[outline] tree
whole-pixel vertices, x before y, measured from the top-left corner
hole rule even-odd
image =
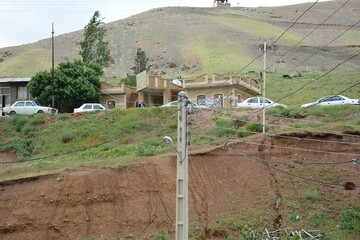
[[[55,108],[59,109],[60,112],[72,112],[74,108],[80,106],[86,102],[99,102],[100,98],[98,91],[101,88],[100,77],[104,74],[100,66],[95,64],[86,65],[85,63],[80,60],[76,60],[72,62],[63,62],[58,65],[54,72],[55,81],[54,84],[55,91],[54,92]],[[37,99],[41,104],[50,106],[52,101],[52,82],[51,71],[43,71],[37,73],[31,79],[28,85],[28,88],[33,97]]]
[[[82,57],[82,59],[85,64],[97,64],[101,66],[101,67],[105,67],[109,65],[113,60],[110,55],[110,51],[108,47],[108,42],[104,41],[104,38],[106,30],[102,25],[103,25],[102,19],[100,19],[100,15],[99,11],[96,11],[90,21],[85,27],[84,34],[84,41],[80,42],[81,48],[80,54]]]
[[[135,76],[136,75],[144,71],[145,70],[149,70],[150,67],[147,67],[147,63],[149,59],[146,56],[145,52],[140,49],[142,48],[138,48],[137,51],[135,59],[135,67],[134,65],[131,69],[133,70]]]

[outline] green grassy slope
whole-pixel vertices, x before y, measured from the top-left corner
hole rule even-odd
[[[302,104],[315,101],[324,96],[338,94],[349,87],[359,82],[359,73],[355,71],[340,71],[336,72],[333,72],[323,77],[320,77],[327,73],[304,73],[302,78],[297,78],[289,79],[283,78],[281,74],[267,74],[267,96],[275,101],[282,98],[287,95],[296,91],[307,84],[307,86],[290,96],[283,99],[280,102],[291,107],[298,107]],[[351,98],[360,99],[360,86],[358,85],[340,94]]]
[[[8,59],[0,64],[0,77],[29,77],[34,76],[36,72],[51,69],[51,53],[49,49],[38,48],[40,49],[28,49],[28,50]]]
[[[15,150],[18,160],[23,160],[24,164],[16,165],[5,168],[0,168],[0,177],[6,177],[29,172],[58,169],[64,167],[85,165],[100,165],[123,164],[132,160],[165,152],[169,149],[162,141],[163,135],[169,135],[176,139],[176,110],[172,108],[147,108],[143,109],[114,110],[103,112],[94,112],[81,115],[62,114],[54,118],[45,115],[19,116],[12,118],[0,118],[1,126],[1,142],[0,152]]]

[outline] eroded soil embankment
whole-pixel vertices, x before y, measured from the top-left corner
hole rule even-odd
[[[151,238],[161,230],[173,232],[175,216],[176,163],[174,155],[164,155],[147,162],[116,168],[79,168],[41,177],[0,183],[0,239],[73,239],[93,236],[99,238],[113,237],[138,239],[142,237]],[[356,138],[352,138],[345,144],[339,144],[334,136],[304,136],[300,139],[293,135],[273,138],[258,136],[246,138],[235,144],[194,154],[189,157],[189,197],[190,221],[205,227],[216,218],[235,211],[262,215],[269,225],[282,213],[282,207],[275,209],[276,200],[284,194],[295,194],[305,187],[305,182],[277,171],[269,165],[287,172],[299,174],[301,169],[297,167],[300,160],[304,163],[316,160],[321,161],[338,161],[345,158],[348,154],[360,153],[359,145],[349,143],[359,143]],[[346,181],[360,182],[360,175],[353,168],[342,165],[338,168],[344,169],[344,173],[336,171],[339,184]],[[338,195],[342,188],[317,185],[318,190],[323,192],[324,198],[331,199]],[[321,169],[312,168],[305,171],[303,177],[315,177],[321,180],[321,176],[327,176],[332,170],[327,168]],[[358,202],[359,188],[347,193],[341,201],[344,205]],[[305,140],[310,137],[316,140]],[[299,150],[306,149],[314,151]]]

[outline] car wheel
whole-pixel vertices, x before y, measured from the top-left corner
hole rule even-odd
[[[11,116],[15,116],[16,114],[16,112],[14,111],[12,111],[8,114]]]
[[[36,113],[40,114],[44,114],[44,111],[42,110],[40,110]]]

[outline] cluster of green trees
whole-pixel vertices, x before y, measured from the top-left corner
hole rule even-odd
[[[104,73],[103,69],[114,62],[109,49],[108,42],[104,40],[106,29],[104,28],[100,12],[96,11],[85,28],[84,35],[84,39],[80,44],[81,48],[80,55],[82,59],[78,59],[71,61],[61,62],[54,70],[54,99],[55,107],[61,112],[72,112],[74,108],[79,106],[86,102],[100,102],[100,93],[101,84],[100,80]],[[52,70],[37,72],[31,79],[28,85],[28,89],[34,98],[44,105],[52,105]],[[135,58],[135,65],[132,69],[135,75],[129,75],[123,79],[124,83],[129,85],[136,86],[136,74],[148,69],[147,65],[148,59],[144,51],[139,48]]]

